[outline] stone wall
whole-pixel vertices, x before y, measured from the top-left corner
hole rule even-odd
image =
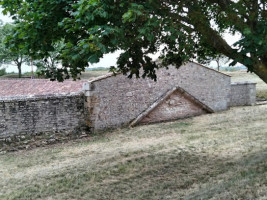
[[[163,95],[174,87],[178,86],[182,88],[201,102],[215,111],[224,110],[229,107],[230,98],[229,94],[231,89],[230,82],[231,77],[195,63],[188,63],[178,69],[171,65],[168,69],[160,69],[157,73],[158,80],[155,82],[149,79],[129,79],[125,76],[121,75],[106,77],[101,77],[88,83],[89,84],[85,86],[87,99],[87,105],[90,116],[87,121],[88,126],[95,130],[99,130],[108,128],[117,127],[130,122],[135,119],[138,115],[144,111]]]
[[[12,97],[4,98],[0,99],[0,138],[5,138],[13,136],[22,135],[28,135],[37,134],[43,132],[47,132],[67,130],[71,130],[84,124],[84,96],[80,94],[76,94],[74,95],[49,96],[29,97]]]
[[[246,82],[241,82],[237,83],[232,83],[231,86],[231,97],[230,106],[237,106],[254,105],[256,102],[256,83]]]
[[[182,66],[178,69],[171,65],[168,69],[163,68],[157,71],[157,83],[150,79],[138,79],[134,78],[130,79],[121,74],[115,76],[109,75],[97,78],[84,84],[83,88],[85,95],[80,92],[57,95],[30,95],[18,97],[0,97],[0,139],[20,135],[32,135],[45,132],[72,130],[86,124],[94,131],[117,127],[135,122],[140,115],[160,100],[165,99],[160,104],[143,119],[140,123],[146,123],[169,120],[210,112],[225,110],[232,106],[253,105],[256,101],[256,90],[255,83],[235,83],[231,85],[231,77],[227,75],[205,67],[195,63],[189,63]],[[177,92],[171,91],[176,88],[181,88]],[[170,92],[170,96],[166,95]],[[165,95],[167,99],[163,98]]]

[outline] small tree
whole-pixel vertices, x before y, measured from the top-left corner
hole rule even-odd
[[[60,51],[62,50],[63,44],[62,42],[58,42],[53,45],[53,50],[50,50],[45,57],[39,59],[37,58],[36,57],[33,63],[37,68],[37,74],[46,76],[46,78],[50,78],[52,80],[61,79],[57,77],[57,72],[59,67],[60,69],[61,67]],[[64,78],[70,78],[65,76]],[[62,80],[63,82],[63,79]]]
[[[215,61],[217,65],[217,70],[220,71],[221,64],[225,64],[229,62],[230,60],[229,58],[222,54],[216,54],[214,55],[207,53],[207,57],[206,55],[204,59],[202,58],[197,59],[198,61],[199,62],[203,64],[209,64],[213,61]]]
[[[2,69],[0,69],[0,76],[2,76],[6,74],[6,69],[4,68]]]
[[[220,68],[222,63],[225,64],[229,62],[231,60],[229,58],[221,54],[220,54],[216,56],[214,60],[215,62],[216,60],[217,66],[217,70],[220,71]]]
[[[7,38],[11,39],[13,36],[13,30],[15,26],[12,24],[4,24],[6,25],[0,24],[0,64],[12,64],[17,66],[18,70],[19,78],[21,78],[22,72],[22,64],[25,62],[29,61],[29,58],[26,54],[25,49],[24,51],[21,45],[20,45],[16,47],[14,45],[10,45],[6,42]]]

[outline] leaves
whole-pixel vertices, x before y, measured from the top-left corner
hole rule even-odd
[[[175,64],[178,68],[182,63],[192,60],[203,61],[221,54],[225,54],[236,62],[241,62],[253,70],[254,63],[262,62],[267,59],[267,30],[266,13],[264,9],[255,10],[251,1],[221,1],[217,0],[209,1],[171,1],[149,0],[145,1],[113,0],[80,0],[76,1],[66,0],[39,1],[35,0],[1,0],[5,12],[9,12],[16,20],[16,29],[13,36],[8,38],[10,48],[20,48],[35,58],[45,58],[53,51],[56,44],[61,42],[62,46],[57,57],[62,63],[62,69],[56,68],[52,70],[47,69],[46,73],[55,79],[62,80],[71,76],[77,79],[80,72],[91,63],[97,63],[105,54],[119,50],[123,52],[120,56],[117,63],[117,70],[132,77],[132,76],[143,77],[147,76],[155,80],[157,66],[148,55],[160,52],[164,65]],[[243,37],[231,48],[220,37],[226,31],[233,33],[239,32]],[[143,74],[139,74],[142,68]]]
[[[26,62],[30,60],[25,49],[25,44],[21,43],[21,38],[23,38],[23,34],[19,34],[19,33],[15,31],[15,26],[12,24],[6,24],[0,26],[0,64],[8,64],[15,63],[19,68],[22,64],[22,63]],[[19,77],[21,77],[21,74],[19,74]],[[13,37],[16,36],[18,37]]]

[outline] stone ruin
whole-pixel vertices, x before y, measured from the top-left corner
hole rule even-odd
[[[81,126],[85,126],[89,127],[91,131],[97,131],[124,126],[132,126],[143,124],[154,123],[173,120],[226,110],[233,106],[237,106],[254,105],[256,101],[256,84],[247,82],[243,83],[231,83],[231,77],[222,73],[195,63],[190,62],[182,66],[178,69],[171,65],[168,69],[163,68],[157,71],[157,83],[149,79],[138,79],[134,78],[130,79],[121,74],[114,76],[110,74],[88,81],[66,81],[62,83],[52,82],[48,80],[0,80],[0,139],[14,136],[39,134],[45,132],[51,132],[68,130],[72,130]]]

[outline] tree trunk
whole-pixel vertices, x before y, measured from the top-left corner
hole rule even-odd
[[[220,65],[219,60],[216,60],[217,64],[217,70],[220,71]]]
[[[23,64],[19,63],[17,64],[18,70],[18,74],[20,79],[22,76],[21,65]]]
[[[256,64],[253,69],[253,72],[256,74],[267,84],[267,63],[259,63],[261,64]]]

